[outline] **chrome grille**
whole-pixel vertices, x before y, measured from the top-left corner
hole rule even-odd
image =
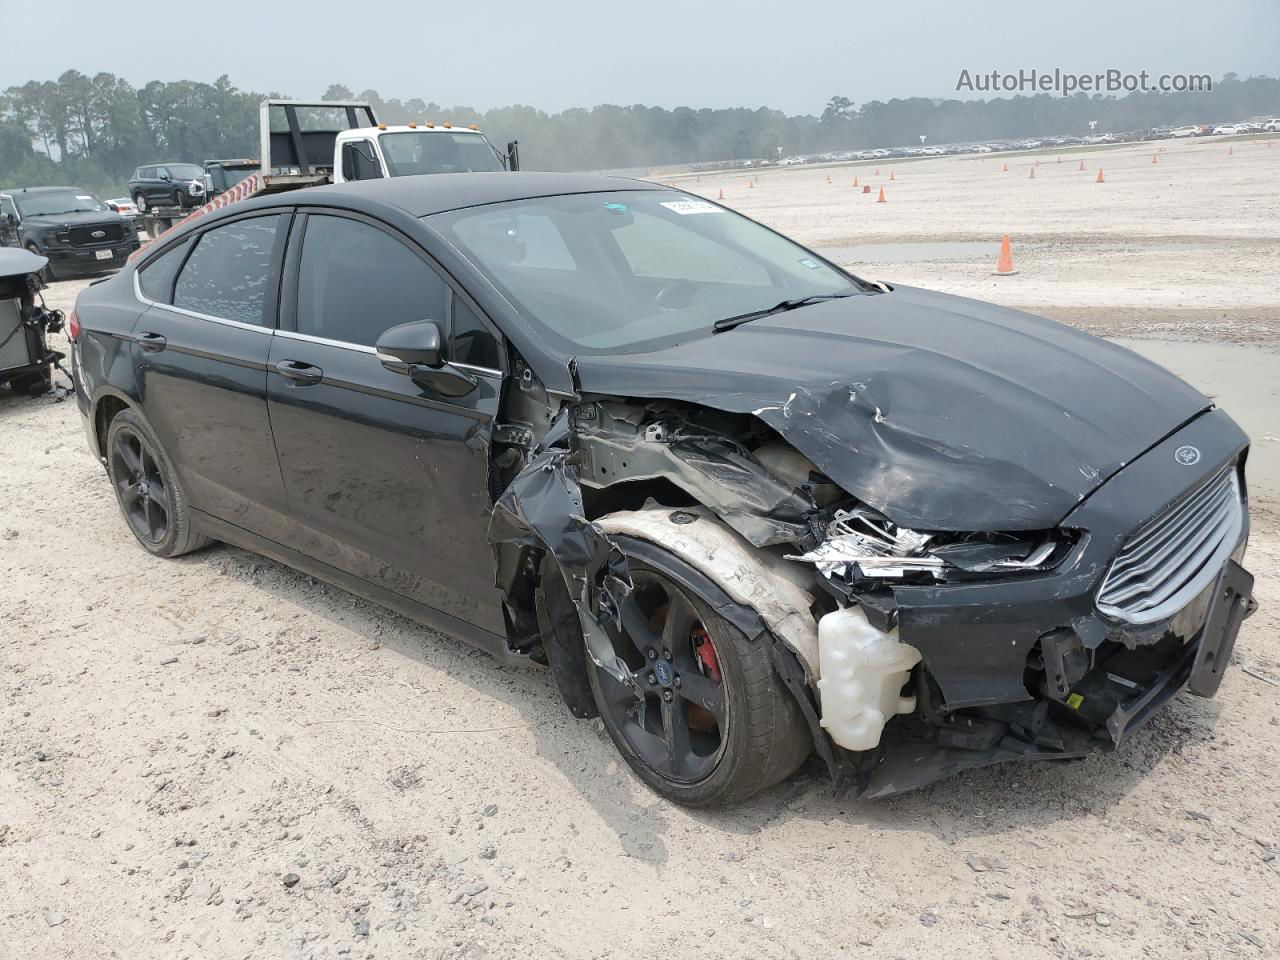
[[[1103,582],[1097,600],[1097,608],[1107,616],[1137,624],[1151,623],[1172,615],[1192,600],[1217,574],[1238,543],[1245,520],[1236,469],[1233,463],[1180,503],[1136,533],[1121,549]]]

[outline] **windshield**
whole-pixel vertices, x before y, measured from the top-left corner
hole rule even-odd
[[[166,165],[171,178],[180,180],[199,179],[203,177],[204,172],[203,168],[195,164],[178,163]]]
[[[68,190],[35,194],[14,194],[13,198],[20,213],[24,216],[53,216],[70,213],[87,212],[100,212],[109,209],[94,197],[72,187]]]
[[[558,196],[499,204],[432,215],[426,220],[464,252],[562,351],[579,354],[633,352],[657,348],[711,333],[715,321],[773,307],[782,301],[859,292],[854,279],[793,242],[748,219],[705,200],[669,191],[629,191]]]
[[[488,140],[478,133],[452,133],[436,131],[417,131],[413,132],[392,132],[380,134],[379,139],[390,177],[461,172],[495,172],[504,170]]]

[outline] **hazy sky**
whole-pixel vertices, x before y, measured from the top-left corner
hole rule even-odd
[[[114,72],[139,85],[151,79],[212,79],[225,72],[241,88],[315,98],[332,82],[384,95],[487,108],[519,102],[550,110],[601,103],[708,106],[772,106],[791,113],[818,112],[834,93],[859,102],[905,96],[953,96],[962,67],[976,73],[1032,68],[1090,73],[1111,68],[1136,73],[1280,74],[1280,0],[840,0],[610,3],[561,0],[491,0],[439,3],[404,0],[272,2],[123,4],[100,0],[0,0],[0,18],[6,39],[0,61],[0,88],[34,79],[52,79],[65,69]]]

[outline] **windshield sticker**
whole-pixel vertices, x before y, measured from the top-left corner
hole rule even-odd
[[[721,208],[704,200],[680,200],[663,202],[660,205],[680,215],[689,215],[726,212]]]
[[[799,263],[809,269],[816,270],[820,268],[821,264],[810,257],[800,258]]]
[[[92,196],[82,195],[76,195],[76,200],[91,201],[94,199]]]
[[[605,205],[605,209],[613,213],[621,213],[626,212],[627,208],[626,204],[615,202],[607,202]]]

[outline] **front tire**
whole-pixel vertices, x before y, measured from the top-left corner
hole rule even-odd
[[[53,268],[52,259],[46,257],[47,262],[45,267],[40,273],[40,279],[46,284],[50,284],[54,282],[58,279]],[[44,257],[44,255],[35,243],[28,243],[25,248],[34,255]]]
[[[203,548],[214,541],[194,530],[185,495],[170,462],[147,425],[132,410],[121,410],[110,423],[106,446],[109,476],[125,521],[139,543],[149,552],[159,557],[172,558]]]
[[[612,670],[599,667],[588,657],[587,668],[592,692],[607,732],[630,767],[652,790],[677,803],[696,807],[739,802],[783,780],[798,768],[811,751],[811,739],[798,707],[773,670],[766,644],[751,640],[697,596],[655,567],[632,557],[630,567],[635,588],[623,605],[622,628],[606,626],[615,659]]]

